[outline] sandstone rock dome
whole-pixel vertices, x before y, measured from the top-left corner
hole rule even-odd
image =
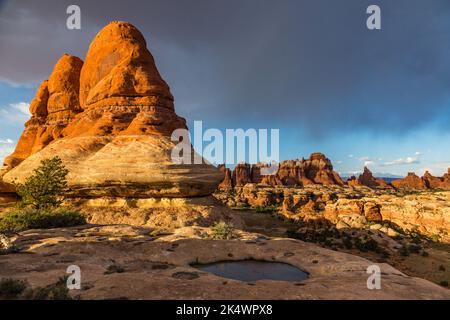
[[[186,121],[175,113],[173,99],[168,86],[160,75],[142,34],[128,22],[112,22],[99,32],[90,46],[84,64],[77,58],[65,55],[60,59],[48,81],[44,81],[31,105],[32,115],[13,155],[7,159],[5,164],[12,169],[3,176],[5,182],[24,181],[40,163],[43,159],[59,156],[69,170],[68,183],[73,197],[102,197],[106,196],[143,198],[150,197],[193,197],[209,195],[215,190],[222,179],[222,175],[218,169],[208,164],[175,164],[171,158],[171,151],[175,144],[169,138],[174,129],[186,127]]]

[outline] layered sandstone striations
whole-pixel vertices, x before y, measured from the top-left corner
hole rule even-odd
[[[81,68],[81,61],[65,56],[58,63],[48,82],[42,85],[31,107],[33,115],[25,130],[23,142],[19,143],[18,150],[6,161],[14,166],[21,163],[5,175],[5,182],[24,181],[40,163],[42,159],[59,156],[69,170],[68,184],[73,197],[129,197],[136,198],[159,197],[185,197],[206,196],[213,192],[222,179],[220,171],[208,164],[178,164],[171,160],[171,152],[175,144],[169,138],[174,129],[186,129],[186,121],[174,112],[174,100],[168,86],[160,75],[142,34],[131,24],[124,22],[112,22],[99,32],[91,44],[84,63]]]

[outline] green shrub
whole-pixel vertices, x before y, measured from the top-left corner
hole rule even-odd
[[[0,297],[2,297],[6,299],[14,299],[20,296],[28,286],[26,282],[21,280],[9,278],[4,278],[0,280]]]
[[[234,234],[234,228],[232,224],[231,223],[227,223],[223,221],[219,221],[221,222],[216,222],[211,229],[213,238],[216,239],[225,240],[232,239]]]
[[[440,285],[444,287],[448,287],[449,285],[448,281],[442,281],[441,280]]]
[[[61,159],[58,157],[54,157],[54,158],[43,160],[38,168],[34,170],[34,174],[26,179],[26,180],[23,184],[17,183],[15,184],[17,192],[21,199],[19,206],[24,207],[28,206],[37,209],[47,209],[57,207],[61,204],[61,197],[67,186],[67,182],[66,178],[68,171],[64,166]]]
[[[29,229],[42,229],[64,227],[69,227],[86,224],[85,218],[80,212],[63,209],[49,210],[28,208],[21,210],[7,213],[0,221],[0,232],[18,232]]]
[[[350,237],[345,236],[344,238],[343,236],[343,243],[346,249],[352,249],[353,247],[353,243]]]
[[[378,248],[378,244],[375,240],[371,239],[370,239],[366,241],[362,241],[358,238],[356,238],[355,245],[360,251],[365,252],[372,251],[376,251]]]
[[[56,283],[49,285],[45,287],[39,287],[32,289],[31,288],[26,290],[23,295],[23,299],[32,300],[72,300],[72,298],[69,294],[69,290],[67,287],[67,281],[68,277],[61,277]]]
[[[400,255],[406,257],[410,255],[410,253],[407,247],[406,246],[402,246],[400,250],[399,251]]]
[[[0,280],[0,298],[11,299],[41,300],[73,300],[69,294],[69,290],[67,287],[67,281],[68,277],[66,276],[60,278],[56,283],[43,287],[31,288],[27,282],[22,280],[14,279],[9,278]]]

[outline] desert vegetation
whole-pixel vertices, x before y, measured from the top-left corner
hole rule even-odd
[[[34,174],[26,179],[25,183],[17,183],[16,188],[17,192],[21,199],[13,210],[6,213],[0,220],[0,233],[7,233],[18,232],[29,229],[38,229],[62,227],[67,227],[81,225],[86,223],[84,216],[77,211],[70,209],[61,206],[64,199],[64,193],[67,187],[67,178],[68,171],[63,164],[59,156],[54,158],[43,160],[38,168],[34,170]]]

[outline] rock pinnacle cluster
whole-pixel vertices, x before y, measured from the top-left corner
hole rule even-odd
[[[3,183],[23,182],[44,159],[59,156],[69,171],[68,184],[72,196],[89,198],[102,197],[130,197],[137,198],[160,197],[195,197],[209,195],[216,189],[222,178],[221,172],[209,164],[175,164],[170,155],[175,143],[169,138],[175,129],[186,128],[186,121],[175,113],[174,100],[169,87],[156,68],[155,62],[140,31],[130,23],[116,21],[107,25],[96,35],[89,48],[84,62],[76,57],[64,54],[56,64],[48,80],[43,81],[30,105],[32,117],[25,125],[25,129],[14,152],[5,160],[3,172]]]

